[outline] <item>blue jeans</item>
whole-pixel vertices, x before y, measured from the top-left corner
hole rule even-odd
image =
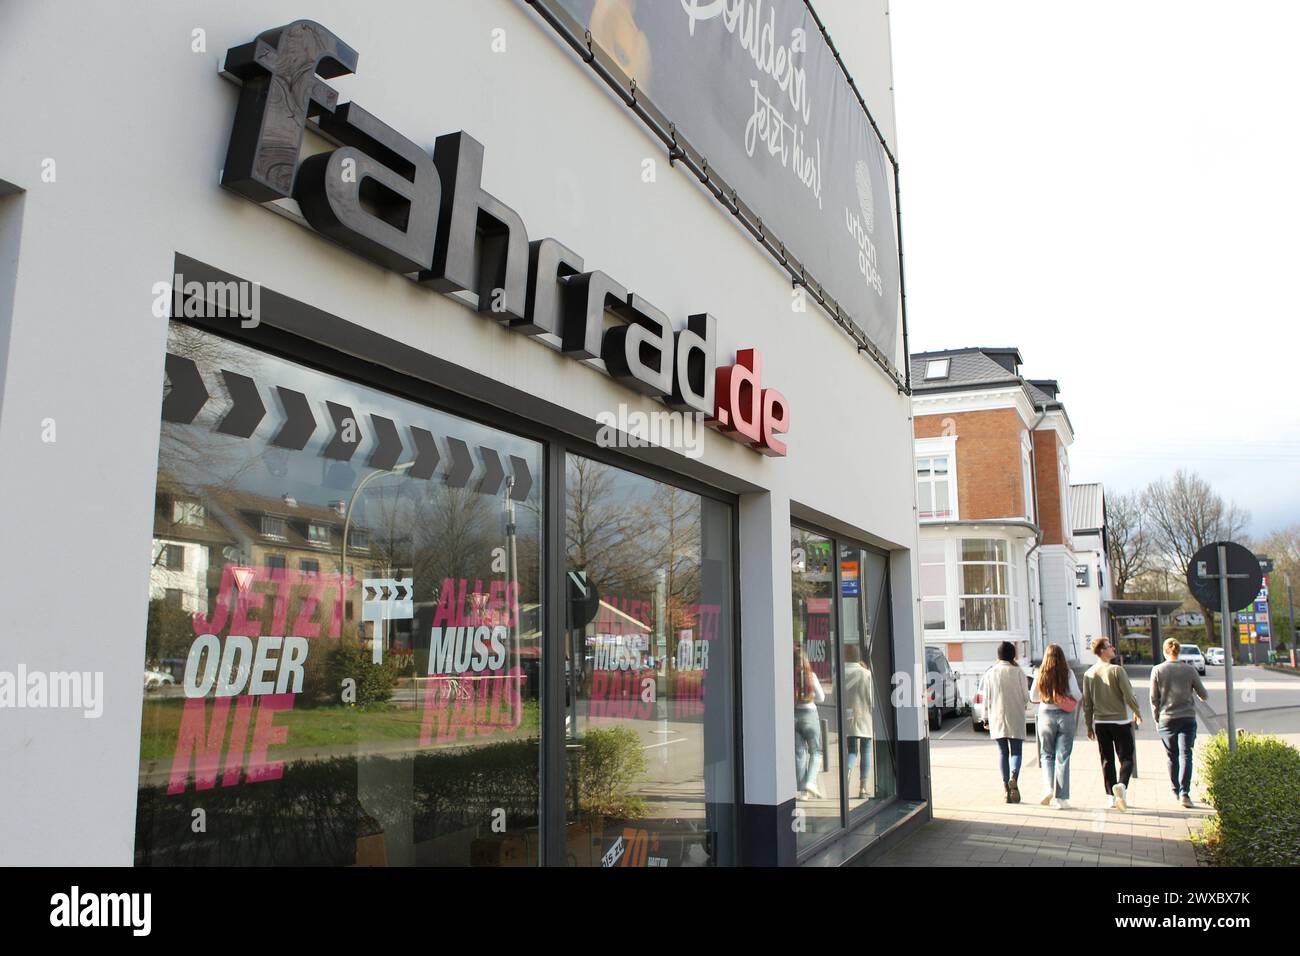
[[[1077,721],[1077,712],[1068,713],[1058,708],[1039,705],[1037,727],[1040,767],[1042,771],[1043,790],[1062,800],[1069,799],[1069,762],[1073,746]]]
[[[862,786],[866,785],[869,775],[871,757],[872,737],[853,737],[846,737],[847,757],[847,778],[851,779],[857,758],[860,752],[862,758],[860,774],[860,782]]]
[[[1001,773],[1004,784],[1008,783],[1012,775],[1018,776],[1021,768],[1023,740],[1019,738],[997,738],[996,742],[999,748]]]
[[[802,791],[806,789],[809,783],[815,781],[817,773],[820,769],[820,753],[821,749],[820,722],[815,708],[797,707],[795,713],[795,733],[797,790]]]
[[[1196,735],[1196,719],[1192,717],[1175,719],[1166,724],[1162,723],[1157,730],[1167,753],[1172,790],[1182,795],[1190,795],[1193,764],[1193,752]],[[1182,759],[1181,774],[1179,766],[1180,754]]]

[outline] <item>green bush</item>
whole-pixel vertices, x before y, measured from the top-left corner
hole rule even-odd
[[[1298,864],[1297,849],[1300,845],[1300,751],[1276,737],[1245,734],[1238,737],[1236,751],[1229,751],[1227,735],[1221,732],[1209,741],[1200,773],[1210,803],[1217,810],[1203,836],[1216,864],[1231,866],[1294,866]]]
[[[386,655],[383,664],[374,664],[372,658],[372,652],[357,643],[342,642],[329,657],[327,694],[341,700],[344,679],[355,680],[355,701],[348,701],[362,707],[388,701],[391,697],[397,678],[397,669],[390,655]]]
[[[587,730],[581,740],[582,747],[578,759],[578,781],[580,802],[583,810],[596,815],[626,820],[640,819],[645,813],[644,801],[628,792],[646,772],[647,766],[640,739],[636,731],[623,727]]]

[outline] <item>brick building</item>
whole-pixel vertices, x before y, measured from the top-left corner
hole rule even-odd
[[[1022,660],[1039,661],[1046,643],[1060,643],[1070,659],[1080,658],[1079,623],[1076,608],[1076,562],[1073,550],[1068,450],[1075,436],[1054,380],[1028,380],[1019,373],[1023,358],[1015,348],[964,348],[913,354],[911,363],[919,525],[920,596],[926,643],[940,648],[963,676],[980,673],[994,661],[998,644],[1005,639],[1017,644]]]

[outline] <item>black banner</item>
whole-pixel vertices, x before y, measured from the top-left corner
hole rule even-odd
[[[809,7],[800,0],[536,0],[552,22],[569,21],[579,33],[589,32],[592,49],[626,76],[634,102],[664,116],[679,144],[706,159],[706,172],[715,171],[732,189],[720,197],[725,205],[738,201],[752,209],[780,255],[796,259],[815,287],[829,298],[828,309],[858,329],[879,352],[878,358],[897,371],[896,350],[900,325],[899,262],[894,213],[892,161]]]

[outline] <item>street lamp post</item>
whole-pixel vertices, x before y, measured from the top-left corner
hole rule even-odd
[[[339,575],[340,603],[345,601],[345,576],[347,568],[347,546],[353,508],[363,489],[372,481],[382,475],[403,472],[413,467],[416,461],[395,465],[390,471],[376,470],[367,475],[359,482],[349,498],[345,511],[345,517],[341,545]],[[379,642],[381,638],[377,623],[374,641]],[[384,625],[387,631],[387,622],[385,618]],[[386,641],[387,633],[382,637]]]

